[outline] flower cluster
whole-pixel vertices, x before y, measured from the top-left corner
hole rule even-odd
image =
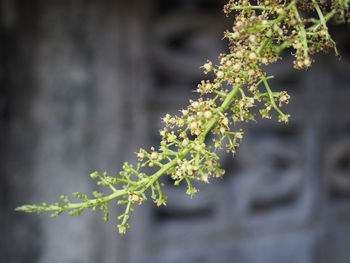
[[[162,184],[159,180],[162,176],[167,175],[174,180],[174,184],[178,185],[182,182],[187,184],[187,194],[192,196],[199,191],[191,184],[195,180],[208,183],[211,178],[221,177],[224,173],[220,166],[217,150],[224,148],[229,152],[235,153],[244,134],[242,129],[237,128],[240,122],[247,122],[257,119],[255,112],[259,112],[262,118],[271,118],[276,113],[280,122],[288,122],[290,115],[283,112],[280,107],[289,103],[290,96],[285,92],[272,92],[268,81],[273,78],[264,72],[263,67],[281,59],[281,51],[291,48],[295,57],[294,65],[296,69],[308,68],[313,62],[311,55],[320,51],[336,47],[328,32],[327,23],[332,17],[341,22],[345,21],[350,0],[313,1],[299,0],[259,0],[255,1],[241,0],[230,0],[223,9],[226,14],[235,13],[232,29],[223,34],[229,41],[229,54],[220,54],[218,66],[208,60],[203,66],[204,74],[213,74],[211,79],[201,81],[196,88],[200,98],[190,100],[187,108],[183,109],[175,117],[167,114],[161,119],[166,124],[160,132],[161,140],[158,148],[151,147],[149,151],[141,148],[137,153],[138,162],[136,166],[126,163],[119,175],[115,177],[95,172],[90,176],[97,180],[97,184],[109,188],[112,192],[106,195],[95,191],[92,198],[79,193],[73,195],[82,202],[72,202],[65,196],[61,197],[62,203],[22,206],[16,210],[39,213],[53,210],[53,217],[68,210],[71,215],[80,215],[83,210],[97,208],[104,211],[104,219],[108,220],[108,202],[118,198],[118,204],[125,205],[125,212],[117,218],[121,221],[118,226],[120,233],[124,233],[130,226],[128,222],[135,205],[140,205],[150,197],[158,206],[166,204],[167,198],[162,191]],[[146,174],[146,170],[153,170],[153,174]],[[207,139],[210,132],[212,140]]]

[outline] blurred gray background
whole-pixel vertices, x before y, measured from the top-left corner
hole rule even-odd
[[[341,60],[332,55],[319,57],[311,69],[299,73],[292,69],[292,61],[286,51],[284,63],[277,63],[268,70],[277,76],[271,83],[275,90],[288,90],[293,97],[287,109],[292,115],[291,123],[286,125],[271,121],[260,121],[244,126],[247,134],[234,160],[229,154],[222,153],[223,164],[227,172],[223,180],[214,180],[208,185],[200,185],[200,193],[190,200],[182,187],[173,187],[170,180],[165,180],[169,201],[166,208],[156,208],[150,201],[139,207],[133,216],[132,229],[122,238],[117,232],[115,218],[120,211],[112,206],[110,223],[104,223],[99,213],[85,213],[80,217],[61,216],[55,219],[44,216],[16,213],[13,208],[26,203],[55,202],[60,194],[70,194],[76,191],[89,193],[96,187],[87,174],[96,170],[117,174],[124,160],[136,161],[133,153],[140,147],[157,145],[161,118],[166,112],[174,113],[186,105],[196,85],[203,77],[199,68],[208,58],[215,60],[219,52],[225,52],[227,43],[221,39],[223,30],[230,27],[230,22],[221,11],[224,1],[214,0],[49,0],[0,0],[0,227],[0,262],[53,263],[196,263],[350,263],[350,65],[349,30],[345,26],[332,28],[342,56]]]

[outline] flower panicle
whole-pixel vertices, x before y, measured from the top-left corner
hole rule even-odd
[[[193,184],[194,180],[209,183],[212,178],[218,178],[224,175],[217,152],[222,148],[234,155],[244,135],[244,131],[238,127],[241,122],[248,122],[257,119],[256,112],[263,118],[271,119],[275,114],[279,122],[288,122],[290,115],[283,112],[281,108],[289,103],[290,97],[286,91],[273,92],[269,83],[273,76],[267,76],[264,67],[281,59],[282,50],[292,49],[295,59],[293,64],[296,69],[306,69],[313,64],[312,54],[332,48],[337,50],[327,28],[327,22],[333,18],[337,21],[344,22],[348,12],[349,0],[334,0],[330,3],[317,1],[275,0],[254,1],[242,0],[229,0],[223,11],[228,15],[234,11],[235,16],[231,30],[224,31],[224,37],[229,41],[229,54],[219,54],[218,66],[209,60],[202,66],[204,73],[210,75],[211,79],[203,80],[195,87],[199,98],[189,100],[189,105],[177,115],[166,114],[162,119],[164,126],[159,133],[161,138],[159,148],[141,149],[136,153],[138,161],[136,166],[125,162],[119,176],[110,176],[106,173],[95,172],[90,175],[97,185],[109,189],[110,193],[93,192],[91,197],[80,193],[72,194],[78,202],[71,202],[67,196],[61,196],[61,201],[50,205],[45,203],[41,205],[26,205],[18,207],[17,211],[40,213],[53,212],[52,217],[57,216],[66,211],[71,215],[79,215],[85,210],[101,210],[104,214],[104,221],[109,219],[109,203],[113,200],[118,200],[117,204],[125,207],[124,212],[118,217],[119,223],[117,227],[123,235],[129,227],[130,213],[150,197],[157,206],[166,205],[167,197],[163,192],[164,184],[160,179],[165,175],[170,177],[176,186],[184,182],[187,186],[186,193],[192,197],[199,191]],[[315,12],[304,12],[302,17],[301,10]],[[206,137],[211,134],[211,141]]]

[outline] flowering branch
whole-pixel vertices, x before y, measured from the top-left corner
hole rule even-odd
[[[162,191],[163,184],[158,180],[165,175],[171,176],[176,186],[183,182],[187,185],[187,194],[192,196],[198,191],[191,183],[196,180],[208,183],[210,178],[223,176],[224,172],[220,167],[217,151],[223,148],[234,154],[244,134],[243,130],[233,128],[240,122],[246,122],[256,119],[255,114],[251,111],[253,107],[260,107],[259,112],[263,118],[272,118],[272,108],[281,122],[288,122],[290,115],[282,112],[281,107],[289,102],[290,96],[285,92],[272,92],[268,82],[274,76],[267,76],[262,68],[281,58],[280,54],[284,49],[293,47],[295,51],[294,67],[298,69],[307,68],[313,63],[310,55],[328,48],[335,48],[335,44],[328,32],[327,22],[336,15],[338,21],[344,20],[350,0],[333,0],[330,5],[316,1],[283,1],[279,0],[257,1],[257,5],[251,5],[249,0],[230,0],[224,8],[224,13],[236,12],[232,31],[226,31],[224,35],[229,41],[230,52],[219,56],[220,64],[216,66],[210,61],[203,65],[204,73],[214,73],[214,80],[202,80],[196,90],[200,95],[197,100],[190,100],[190,105],[177,116],[166,115],[163,119],[165,126],[160,132],[162,138],[158,151],[153,147],[148,151],[141,148],[137,154],[139,163],[135,166],[125,162],[119,176],[115,177],[95,172],[89,176],[97,181],[97,185],[108,187],[111,193],[105,194],[96,191],[92,193],[92,198],[80,193],[72,194],[82,202],[71,202],[67,196],[61,196],[62,201],[54,204],[26,205],[17,208],[18,211],[42,213],[51,211],[53,218],[66,211],[71,215],[79,215],[87,209],[104,211],[104,220],[108,220],[108,204],[113,200],[118,200],[118,205],[125,205],[125,212],[117,218],[120,222],[118,228],[120,233],[125,233],[130,226],[128,222],[135,205],[139,205],[150,197],[158,206],[166,204],[167,198]],[[318,19],[309,15],[308,11],[316,11]],[[146,168],[154,171],[149,176],[144,172]],[[207,137],[210,133],[213,138],[210,142]],[[306,15],[302,16],[300,11],[307,11]]]

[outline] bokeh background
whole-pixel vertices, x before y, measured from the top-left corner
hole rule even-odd
[[[287,90],[292,96],[291,104],[286,108],[292,115],[291,123],[286,125],[271,121],[260,121],[243,126],[246,136],[235,158],[222,152],[223,164],[227,172],[225,178],[200,186],[201,192],[192,199],[185,195],[183,187],[174,188],[169,180],[165,180],[169,201],[166,208],[157,208],[149,201],[135,211],[132,222],[133,228],[122,238],[117,232],[115,218],[120,211],[112,206],[110,223],[104,223],[98,213],[85,213],[80,217],[61,216],[55,219],[43,216],[13,212],[16,206],[28,203],[55,202],[60,194],[70,194],[76,191],[89,194],[96,187],[87,174],[96,170],[117,174],[124,160],[135,161],[134,153],[140,148],[158,144],[158,130],[161,126],[160,117],[168,112],[173,113],[187,105],[189,98],[195,96],[192,91],[203,77],[199,67],[209,58],[215,60],[219,52],[225,52],[227,43],[222,38],[222,32],[231,24],[221,11],[225,1],[219,0],[30,0],[0,0],[0,241],[0,262],[13,263],[159,263],[197,262],[204,263],[350,263],[350,30],[345,26],[332,28],[341,53],[341,59],[328,55],[318,57],[315,65],[307,71],[298,72],[292,69],[292,60],[286,51],[284,63],[277,63],[268,69],[277,77],[270,82],[275,90]]]

